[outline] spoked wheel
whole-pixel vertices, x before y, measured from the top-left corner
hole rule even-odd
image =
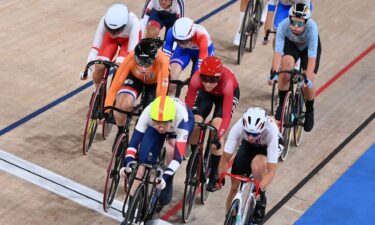
[[[290,145],[291,139],[292,115],[292,97],[290,92],[288,92],[284,100],[281,116],[281,126],[280,128],[285,144],[283,151],[280,156],[281,161],[285,161],[287,157]]]
[[[277,82],[276,80],[273,84],[272,89],[271,106],[271,115],[275,115],[277,107],[279,103],[279,99],[277,87]]]
[[[224,225],[235,225],[236,223],[236,219],[238,211],[240,206],[239,204],[239,200],[237,199],[233,201],[229,210],[226,215],[226,219],[225,220]]]
[[[184,223],[188,222],[193,206],[195,202],[195,197],[198,185],[199,180],[198,177],[198,173],[199,147],[197,147],[194,151],[189,160],[187,174],[185,182],[184,195],[183,200],[182,215],[182,219]]]
[[[129,208],[125,214],[125,218],[121,225],[128,225],[141,224],[144,220],[146,212],[146,206],[147,208],[146,201],[147,196],[146,193],[146,187],[144,183],[140,183],[132,199],[129,204]]]
[[[210,192],[206,190],[206,189],[208,182],[204,182],[210,177],[211,170],[210,172],[210,164],[211,154],[210,147],[208,143],[211,143],[210,138],[211,140],[211,131],[208,139],[206,147],[203,160],[203,165],[202,165],[200,181],[201,181],[201,202],[202,204],[206,204],[208,200],[210,193]]]
[[[125,157],[125,151],[127,143],[126,136],[123,132],[118,138],[115,145],[110,162],[107,168],[107,174],[105,182],[103,198],[103,207],[104,211],[107,211],[111,206],[115,198],[116,194],[117,193],[120,181],[120,174],[119,172],[122,166],[124,157]]]
[[[303,135],[304,127],[303,129],[304,122],[305,102],[304,97],[302,91],[298,91],[295,97],[295,108],[294,106],[295,112],[295,121],[293,129],[294,138],[294,142],[295,146],[299,146],[301,144]]]
[[[97,120],[97,113],[101,110],[104,103],[103,94],[104,96],[103,91],[105,87],[105,86],[103,82],[101,82],[98,88],[97,88],[90,101],[90,107],[87,116],[84,133],[83,138],[83,154],[86,155],[90,150],[95,137],[98,125]]]
[[[258,1],[257,1],[255,7],[255,11],[253,6],[252,8],[254,10],[250,12],[251,21],[250,32],[250,36],[249,51],[252,52],[253,52],[254,48],[255,48],[259,30],[260,25],[261,15],[262,11],[260,2]]]
[[[242,22],[241,29],[240,38],[240,42],[238,48],[238,52],[237,63],[240,64],[242,58],[246,48],[246,44],[249,36],[249,32],[251,25],[251,14],[249,13],[253,12],[253,1],[249,1],[247,5],[247,8],[245,12],[244,18]]]

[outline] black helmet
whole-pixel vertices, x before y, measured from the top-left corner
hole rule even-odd
[[[158,49],[157,45],[154,41],[148,40],[141,40],[136,46],[134,52],[134,57],[137,64],[141,66],[148,66],[152,64],[155,60],[157,55]]]

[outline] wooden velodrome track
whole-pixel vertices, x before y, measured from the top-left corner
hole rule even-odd
[[[105,172],[114,136],[113,131],[108,141],[97,140],[89,156],[82,156],[81,144],[84,122],[92,87],[83,90],[34,116],[24,123],[14,123],[85,84],[79,80],[79,73],[84,67],[98,21],[113,1],[35,0],[23,1],[2,1],[0,9],[0,54],[3,59],[0,63],[0,149],[45,168],[99,192],[103,190]],[[323,48],[319,73],[315,83],[320,89],[316,102],[315,127],[311,133],[305,134],[303,144],[297,148],[292,148],[286,162],[279,164],[276,177],[268,190],[268,210],[272,210],[272,215],[265,224],[293,224],[314,202],[375,140],[375,122],[371,121],[356,133],[347,145],[343,145],[341,151],[308,180],[302,180],[367,119],[375,112],[375,63],[375,24],[375,5],[370,1],[331,1],[314,1],[313,17],[318,23]],[[32,224],[119,224],[116,220],[46,190],[25,180],[12,175],[6,170],[0,170],[0,225]],[[237,28],[239,2],[237,1],[201,23],[210,33],[215,44],[216,53],[235,73],[240,83],[241,93],[240,103],[232,121],[237,120],[248,106],[260,106],[269,110],[271,88],[266,85],[265,77],[270,68],[271,46],[261,46],[259,41],[254,53],[245,55],[241,66],[235,64],[237,51],[232,45],[233,34]],[[224,220],[224,205],[229,185],[212,195],[207,205],[196,205],[192,213],[191,224],[222,224]],[[183,196],[183,184],[185,163],[183,163],[175,181],[173,202],[162,213],[170,212],[172,216],[164,216],[171,224],[181,224],[181,212],[178,205]],[[186,15],[196,20],[225,4],[229,0],[186,0]],[[129,8],[139,16],[143,5],[143,1],[128,1]],[[294,189],[302,181],[304,186]],[[259,40],[264,36],[260,33]],[[280,202],[279,207],[273,207]]]

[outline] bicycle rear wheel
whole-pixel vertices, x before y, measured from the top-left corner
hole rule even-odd
[[[273,84],[272,89],[271,106],[271,115],[274,115],[276,111],[276,109],[279,103],[278,100],[279,102],[279,96],[277,90],[278,92],[277,87],[277,82],[276,80]]]
[[[295,121],[293,129],[294,138],[294,142],[295,146],[299,146],[300,145],[302,141],[303,134],[304,128],[303,130],[304,118],[304,112],[305,102],[302,90],[298,91],[297,90],[295,97],[295,104],[294,108],[295,110],[294,115],[295,113]]]
[[[250,13],[251,21],[250,32],[250,36],[249,51],[252,52],[255,48],[259,30],[260,25],[261,15],[262,11],[260,2],[256,0],[255,9],[253,7],[253,11]]]
[[[127,147],[127,135],[123,133],[118,137],[118,138],[115,145],[110,162],[107,168],[107,174],[105,182],[103,197],[103,207],[104,211],[107,211],[111,206],[114,200],[117,193],[120,181],[120,176],[119,172],[123,164],[123,160],[125,156],[125,151]]]
[[[105,87],[105,86],[104,82],[101,82],[96,90],[93,95],[90,101],[90,107],[88,112],[84,131],[83,140],[83,154],[86,155],[90,150],[95,137],[98,125],[97,120],[97,113],[101,110],[104,103],[103,96],[103,91]]]
[[[240,207],[239,203],[240,203],[238,199],[236,199],[232,202],[231,206],[226,215],[226,219],[225,220],[224,225],[235,225],[236,223],[236,218]]]
[[[285,144],[283,151],[280,156],[280,160],[284,162],[287,157],[291,140],[291,136],[292,118],[291,120],[292,115],[293,97],[291,96],[291,92],[288,92],[284,99],[282,111],[281,116],[281,125],[280,127],[281,131]]]
[[[246,48],[246,44],[249,36],[249,33],[251,25],[251,15],[253,15],[249,13],[253,12],[253,1],[249,1],[247,5],[247,6],[244,17],[242,23],[241,28],[240,39],[240,43],[238,47],[238,50],[237,63],[240,64],[242,58]]]
[[[183,199],[182,214],[182,220],[184,223],[188,222],[193,206],[195,202],[195,198],[197,190],[199,180],[198,177],[198,170],[199,156],[198,154],[200,150],[198,145],[197,147],[193,152],[189,159],[187,174],[185,181],[184,195]]]
[[[126,213],[125,214],[125,218],[123,222],[120,224],[124,225],[128,225],[139,224],[144,221],[145,215],[146,214],[147,202],[146,197],[147,199],[146,187],[144,183],[140,183],[129,205],[129,207]]]

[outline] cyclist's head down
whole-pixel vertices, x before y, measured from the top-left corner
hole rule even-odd
[[[208,56],[203,60],[199,70],[200,76],[202,83],[206,90],[207,91],[209,91],[216,87],[220,79],[223,72],[223,65],[220,59],[214,56]]]
[[[160,6],[164,9],[168,9],[172,6],[173,0],[159,0],[159,2]]]
[[[152,41],[148,40],[141,40],[136,46],[134,50],[134,59],[136,63],[136,70],[140,73],[144,75],[147,75],[151,73],[153,64],[154,63],[157,56],[158,49],[156,43]]]
[[[246,133],[247,139],[249,142],[253,142],[257,140],[265,129],[267,125],[267,115],[264,109],[257,107],[250,107],[244,114],[242,120],[244,132]]]
[[[194,22],[193,20],[187,17],[182,17],[175,21],[175,22],[172,28],[174,38],[175,38],[177,43],[180,45],[184,45],[189,44],[192,38],[195,33],[195,29]]]
[[[109,32],[110,36],[115,36],[119,34],[124,30],[128,23],[129,19],[129,14],[127,6],[125,4],[117,3],[118,4],[113,4],[107,11],[104,17],[104,23],[105,29]]]
[[[176,108],[174,100],[171,97],[167,96],[159,96],[151,103],[150,112],[150,116],[152,120],[152,126],[160,133],[166,133],[170,127],[176,115]]]
[[[307,22],[310,18],[311,14],[311,12],[308,6],[309,5],[307,5],[303,3],[295,3],[289,10],[289,15],[290,25],[293,32],[297,34],[302,33]]]

